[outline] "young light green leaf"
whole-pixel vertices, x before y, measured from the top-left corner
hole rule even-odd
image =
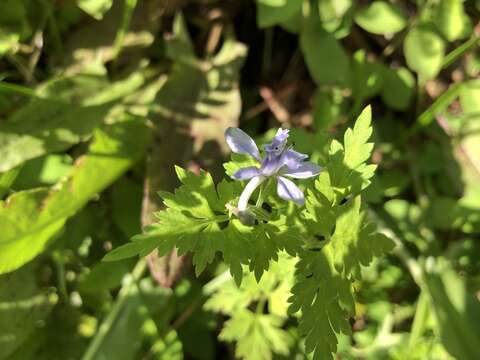
[[[101,20],[106,12],[112,7],[113,0],[76,0],[78,7],[97,20]]]
[[[366,6],[358,10],[355,16],[355,22],[362,28],[371,33],[383,35],[396,33],[404,29],[407,25],[408,18],[404,9],[398,4],[393,4],[386,1],[374,1]]]
[[[430,26],[426,24],[421,24],[411,29],[406,36],[404,43],[404,52],[407,63],[410,69],[416,72],[425,80],[431,79],[437,75],[441,69],[443,60],[445,53],[445,45],[444,41],[438,33]]]
[[[257,0],[257,23],[260,28],[268,27],[285,22],[293,18],[296,14],[300,12],[302,6],[302,2],[297,0]]]
[[[346,20],[347,14],[352,7],[352,0],[318,0],[318,13],[323,26],[328,32],[333,32],[337,30],[342,26],[342,22],[345,23],[347,22],[351,23],[351,19]]]
[[[368,186],[376,168],[376,165],[371,165],[364,163],[370,156],[373,149],[373,143],[369,143],[368,141],[372,133],[371,120],[371,109],[369,105],[362,112],[358,118],[353,129],[349,128],[346,131],[344,137],[344,146],[337,141],[332,141],[329,152],[330,158],[329,164],[327,165],[330,177],[331,184],[337,188],[337,196],[340,196],[339,200],[341,199],[341,195],[351,191],[356,192]]]
[[[463,0],[440,0],[437,5],[435,14],[434,21],[438,29],[445,37],[448,41],[452,41],[467,37],[471,31],[472,27],[470,18],[466,14],[464,8]]]
[[[288,345],[288,335],[286,331],[281,328],[282,320],[273,315],[254,313],[248,310],[244,310],[239,312],[226,322],[224,328],[220,334],[220,339],[228,341],[236,341],[236,355],[247,360],[271,360],[273,353],[284,355],[288,355],[289,350]]]

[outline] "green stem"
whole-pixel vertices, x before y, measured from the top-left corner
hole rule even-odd
[[[429,313],[429,309],[428,307],[429,303],[428,296],[422,291],[419,296],[417,303],[417,305],[409,339],[409,345],[408,343],[409,348],[413,350],[414,347],[419,340],[423,333],[424,332]]]
[[[59,291],[61,295],[64,299],[65,301],[68,300],[68,293],[65,280],[65,269],[63,261],[61,257],[61,253],[59,251],[55,251],[52,255],[52,258],[55,265],[57,277],[57,280]]]
[[[113,52],[113,59],[116,59],[120,53],[122,49],[125,36],[129,28],[133,12],[137,4],[137,0],[124,0],[124,8],[121,26],[120,27],[116,35]]]
[[[479,37],[475,35],[472,37],[464,43],[453,50],[445,56],[442,65],[442,69],[444,69],[448,67],[452,64],[459,58],[467,52],[474,49],[474,48],[480,44],[480,37]]]
[[[265,306],[266,300],[265,298],[261,298],[257,303],[256,309],[256,313],[258,314],[262,314]]]
[[[105,338],[112,328],[119,315],[120,315],[127,299],[131,291],[137,286],[137,282],[141,279],[147,266],[146,259],[142,258],[135,266],[131,273],[127,275],[124,280],[124,284],[120,290],[116,300],[112,308],[103,322],[100,326],[95,336],[88,347],[81,360],[92,360],[97,358],[97,354]]]

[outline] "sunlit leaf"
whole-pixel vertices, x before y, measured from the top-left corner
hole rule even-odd
[[[44,188],[18,192],[8,198],[0,207],[0,225],[5,230],[0,241],[0,273],[9,272],[21,266],[45,250],[53,236],[61,230],[66,220],[80,209],[94,196],[100,192],[136,162],[142,155],[146,145],[149,131],[140,119],[133,117],[129,117],[124,121],[96,130],[93,141],[87,154],[77,160],[69,177],[52,188]]]
[[[361,27],[369,32],[376,34],[394,34],[404,29],[407,25],[408,16],[400,4],[393,4],[386,1],[374,1],[357,11],[355,15],[355,22]]]

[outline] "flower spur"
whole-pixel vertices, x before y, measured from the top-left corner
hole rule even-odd
[[[250,180],[244,189],[239,199],[237,209],[239,213],[246,213],[249,200],[256,188],[269,178],[275,178],[277,182],[277,192],[280,198],[294,202],[300,205],[304,204],[304,195],[294,182],[286,177],[301,179],[311,178],[318,175],[321,171],[321,167],[311,162],[305,161],[309,156],[293,150],[291,146],[287,146],[287,142],[289,135],[289,130],[283,129],[278,129],[277,133],[270,144],[264,145],[265,154],[264,158],[261,157],[258,148],[253,139],[240,129],[229,127],[225,133],[225,138],[228,145],[234,153],[250,155],[260,163],[260,167],[251,166],[240,169],[231,176],[234,180]]]

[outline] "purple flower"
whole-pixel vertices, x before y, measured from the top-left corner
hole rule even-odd
[[[238,210],[242,212],[246,211],[249,199],[257,187],[261,185],[267,178],[274,177],[277,181],[277,193],[283,199],[293,201],[300,205],[304,205],[304,193],[290,180],[286,177],[301,179],[314,177],[320,173],[321,167],[313,163],[305,161],[308,157],[307,155],[300,153],[287,146],[287,142],[289,135],[289,130],[279,129],[271,143],[264,146],[265,153],[265,157],[261,158],[260,153],[253,139],[240,129],[236,128],[228,128],[225,133],[226,141],[233,153],[250,155],[260,163],[260,167],[247,167],[240,169],[231,176],[236,180],[250,180],[241,194],[238,204]]]

